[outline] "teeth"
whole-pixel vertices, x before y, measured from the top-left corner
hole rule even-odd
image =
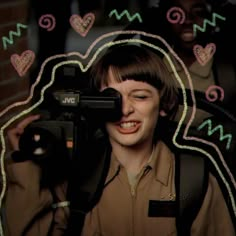
[[[130,128],[135,126],[136,124],[136,122],[125,122],[127,123],[122,123],[119,125],[123,128]]]

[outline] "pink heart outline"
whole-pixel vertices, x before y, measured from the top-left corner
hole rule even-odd
[[[208,43],[204,49],[201,45],[194,45],[193,50],[195,56],[198,62],[203,66],[211,59],[214,54],[216,50],[216,45],[213,43],[209,43],[209,45]]]
[[[30,50],[26,50],[20,55],[16,54],[12,54],[10,58],[12,64],[15,69],[20,77],[23,77],[27,72],[30,67],[33,63],[35,58],[35,54],[34,52]]]
[[[87,13],[82,19],[80,15],[74,14],[70,17],[70,23],[73,29],[77,32],[82,36],[85,37],[93,25],[95,20],[95,16],[94,14],[90,12],[91,13]]]

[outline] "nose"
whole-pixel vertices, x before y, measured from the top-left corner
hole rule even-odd
[[[127,97],[126,99],[123,95],[122,100],[122,113],[124,116],[128,116],[130,114],[134,112],[134,108],[132,103]]]
[[[190,12],[186,12],[185,10],[185,19],[184,24],[190,25],[188,24],[193,24],[194,18],[193,14]]]

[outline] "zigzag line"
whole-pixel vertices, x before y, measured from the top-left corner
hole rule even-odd
[[[197,29],[201,31],[201,32],[205,32],[206,31],[206,27],[207,23],[212,26],[214,26],[212,27],[216,26],[216,18],[218,18],[222,20],[226,20],[226,18],[216,13],[213,13],[212,16],[212,21],[207,20],[209,19],[204,19],[203,26],[203,27],[198,26],[200,25],[194,24],[193,27],[195,37],[196,35],[196,31]]]
[[[202,123],[197,129],[199,130],[201,129],[206,125],[208,125],[208,136],[212,135],[215,132],[219,129],[220,131],[220,141],[223,141],[224,139],[228,139],[226,147],[226,149],[229,149],[230,148],[230,144],[232,140],[232,136],[231,134],[223,135],[223,126],[221,125],[217,125],[213,130],[212,127],[212,121],[209,119],[208,119]]]
[[[27,28],[27,26],[20,23],[17,23],[16,25],[17,29],[16,33],[15,31],[10,31],[9,34],[9,38],[8,38],[4,36],[2,37],[3,47],[5,51],[7,48],[7,43],[9,44],[13,44],[14,40],[13,42],[13,35],[18,36],[18,38],[21,34],[21,32],[20,28]]]
[[[121,11],[123,12],[119,15],[116,9],[112,10],[109,14],[109,17],[112,17],[110,16],[115,15],[116,17],[116,19],[120,20],[125,14],[130,22],[134,20],[135,18],[139,18],[138,19],[141,24],[142,20],[141,17],[139,13],[136,13],[132,16],[130,16],[129,12],[127,10]]]

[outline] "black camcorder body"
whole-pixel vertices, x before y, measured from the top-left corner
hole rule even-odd
[[[19,141],[19,147],[21,155],[26,159],[32,160],[41,166],[45,173],[43,182],[52,182],[51,185],[65,177],[60,174],[64,172],[70,160],[77,158],[80,154],[80,150],[88,142],[91,135],[100,135],[99,131],[104,127],[104,123],[108,121],[116,121],[120,119],[121,115],[121,96],[119,92],[112,88],[108,88],[101,92],[96,92],[87,90],[82,92],[74,90],[58,90],[52,93],[45,98],[45,102],[49,102],[47,107],[41,110],[39,108],[40,119],[30,124],[25,130]]]

